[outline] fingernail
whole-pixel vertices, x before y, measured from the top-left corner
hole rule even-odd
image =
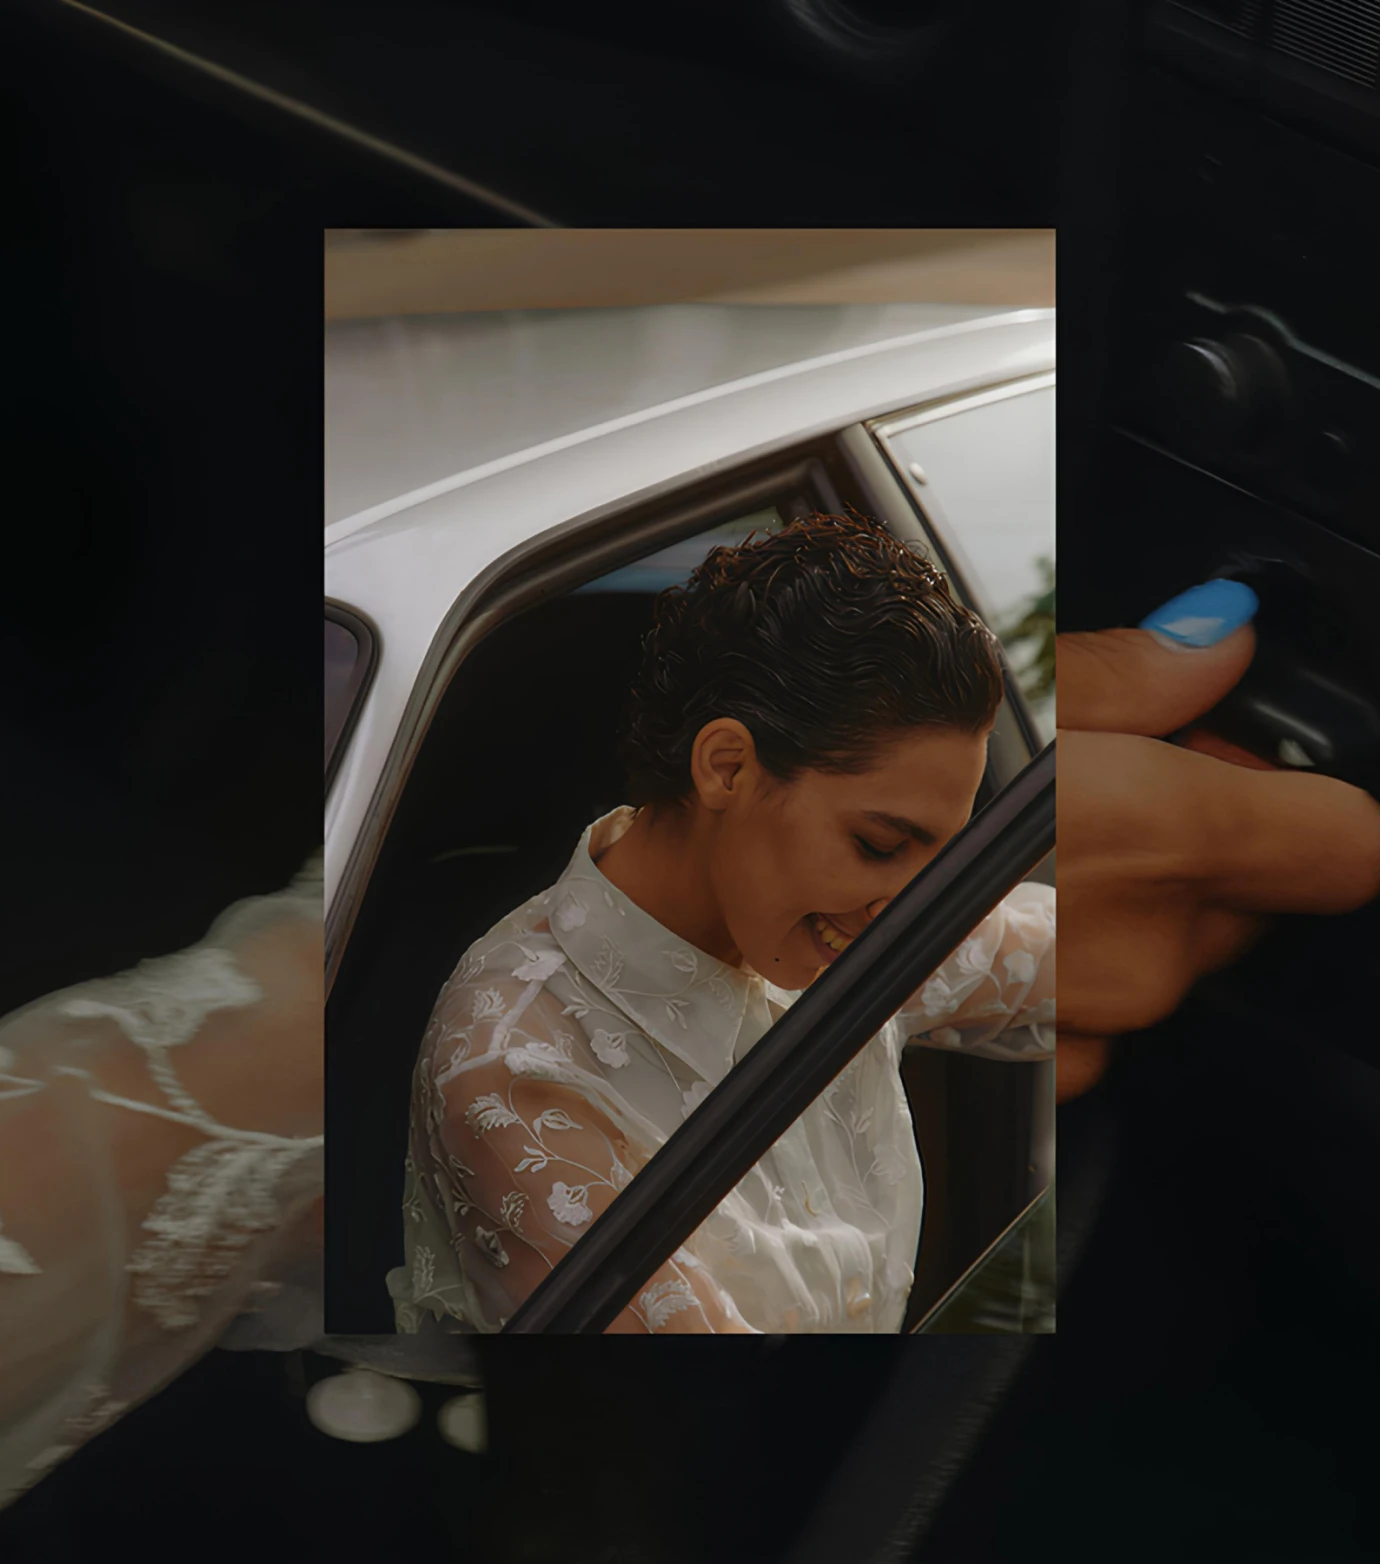
[[[1260,603],[1254,591],[1243,583],[1233,580],[1215,579],[1182,593],[1160,607],[1140,623],[1139,628],[1148,631],[1161,645],[1178,650],[1202,649],[1216,645],[1254,617]]]

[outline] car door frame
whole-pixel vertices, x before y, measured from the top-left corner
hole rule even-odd
[[[937,398],[898,413],[868,420],[865,426],[919,515],[952,580],[961,583],[965,598],[990,625],[994,611],[978,572],[961,541],[961,530],[948,515],[941,492],[937,494],[928,479],[918,479],[893,443],[896,437],[924,425],[962,416],[964,413],[1046,389],[1056,389],[1057,372],[1049,369],[1007,379],[986,388]],[[1036,750],[1042,741],[1036,738]]]
[[[324,617],[329,622],[338,625],[356,638],[359,652],[343,693],[344,709],[334,735],[330,732],[331,716],[326,714],[325,795],[329,796],[351,736],[370,689],[382,652],[382,639],[376,625],[359,610],[329,597],[325,601]]]
[[[914,534],[948,574],[957,593],[991,625],[993,611],[981,578],[962,543],[962,532],[945,509],[942,489],[916,481],[891,438],[922,425],[954,417],[991,404],[1057,386],[1057,368],[995,378],[990,384],[925,399],[906,408],[873,418],[848,432],[849,447],[876,494],[887,496],[897,516],[907,509],[916,517]],[[1037,1191],[993,1239],[973,1239],[986,1229],[985,1213],[950,1192],[948,1160],[942,1156],[926,1160],[927,1193],[925,1223],[905,1330],[918,1331],[978,1272],[990,1252],[1053,1187],[1053,1085],[1028,1097],[1021,1111],[1008,1100],[1005,1108],[983,1105],[978,1122],[991,1124],[991,1113],[1027,1115],[1032,1157],[1024,1183]],[[967,1114],[975,1101],[988,1105],[987,1091],[1001,1091],[997,1083],[980,1087],[976,1100],[963,1072],[1002,1070],[1003,1066],[965,1060],[916,1044],[907,1044],[903,1065],[919,1140],[925,1145],[946,1144],[955,1102]],[[1036,755],[1044,744],[1015,679],[1007,678],[1015,733],[1004,732],[1000,722],[992,742],[1007,768],[1006,779]],[[1030,878],[1054,885],[1055,859],[1053,854]],[[939,1283],[966,1246],[968,1257],[952,1281],[939,1290]]]

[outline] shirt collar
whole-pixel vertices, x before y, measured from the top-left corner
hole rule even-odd
[[[623,805],[593,823],[584,832],[568,866],[549,894],[549,920],[553,938],[580,973],[654,1041],[693,1069],[713,1087],[732,1067],[747,1017],[766,1013],[762,981],[705,953],[663,927],[608,880],[593,859],[628,830],[636,811]]]

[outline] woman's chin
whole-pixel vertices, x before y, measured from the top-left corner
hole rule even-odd
[[[792,953],[773,962],[768,977],[775,986],[787,992],[800,992],[807,988],[820,976],[826,965],[813,954],[802,960],[798,954]]]
[[[798,972],[791,974],[784,974],[772,977],[771,982],[777,987],[787,992],[801,992],[811,984],[820,974],[817,969],[802,977]]]
[[[775,955],[766,957],[763,965],[758,966],[749,959],[744,960],[745,969],[757,973],[784,991],[798,993],[809,987],[829,964],[830,953],[812,936],[806,920],[802,919],[799,928],[794,930]]]
[[[743,965],[743,971],[763,978],[775,987],[787,992],[799,992],[806,988],[819,975],[816,967],[803,965],[797,956],[788,955],[769,958],[760,967],[745,959]]]

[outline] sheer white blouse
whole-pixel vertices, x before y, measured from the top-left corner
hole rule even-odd
[[[403,1211],[406,1265],[387,1276],[399,1331],[496,1332],[542,1278],[796,997],[747,970],[730,967],[675,937],[604,878],[595,860],[632,822],[625,806],[589,826],[559,882],[505,919],[467,951],[437,1000],[416,1064]],[[1017,887],[870,1042],[637,1296],[611,1329],[636,1332],[895,1332],[902,1326],[924,1206],[922,1169],[900,1074],[900,1051],[909,1036],[933,1046],[1017,1062],[1052,1057],[1054,892],[1031,882]]]
[[[316,1236],[322,1188],[322,868],[317,858],[287,890],[231,907],[200,944],[122,974],[55,993],[0,1020],[0,1506],[12,1499],[97,1432],[175,1377],[248,1311],[296,1313],[300,1293],[307,1305],[293,1322],[263,1320],[265,1341],[281,1347],[319,1336],[320,1247]]]

